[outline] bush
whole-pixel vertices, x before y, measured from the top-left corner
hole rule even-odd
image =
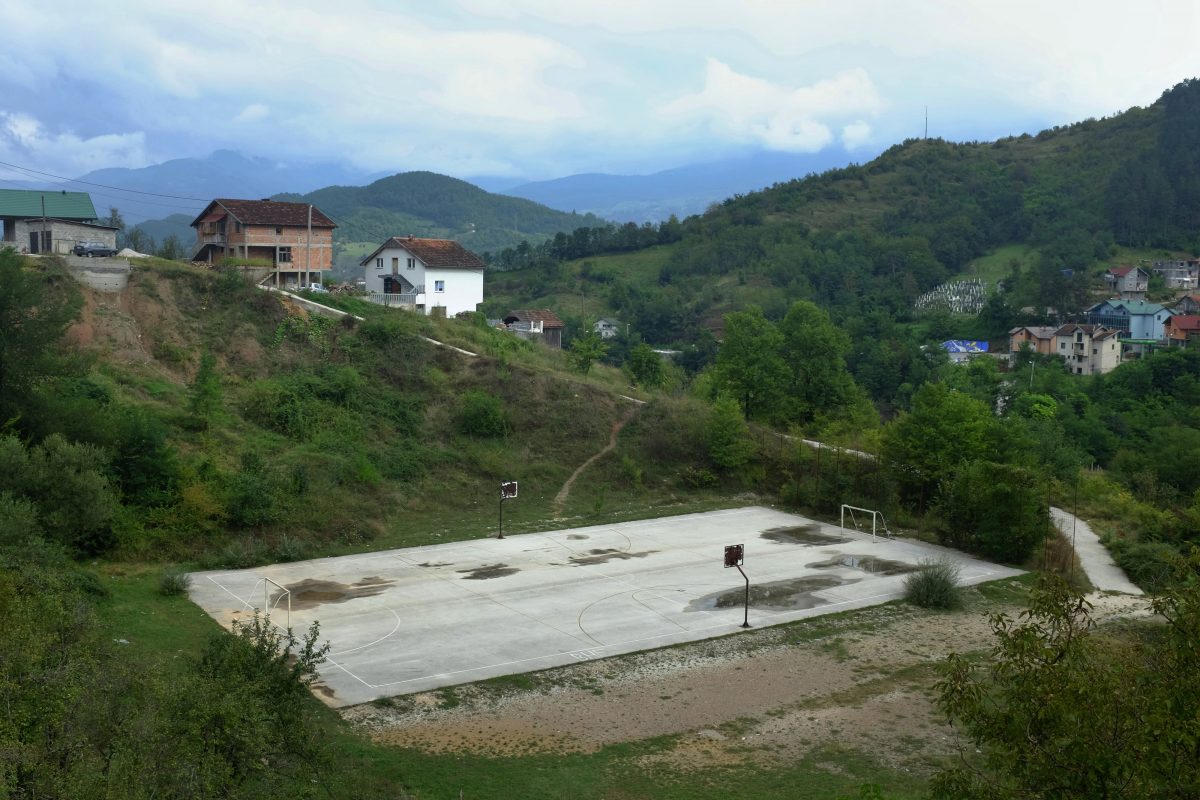
[[[462,405],[457,416],[457,425],[460,431],[468,435],[478,437],[492,437],[501,436],[506,433],[508,426],[503,404],[499,398],[480,391],[472,391],[464,393]]]
[[[1149,594],[1158,594],[1169,588],[1171,579],[1181,555],[1178,550],[1169,543],[1151,541],[1137,542],[1121,539],[1114,539],[1108,543],[1114,559],[1130,580]]]
[[[159,584],[159,593],[169,597],[182,595],[186,593],[191,584],[191,576],[184,572],[172,569],[167,571],[161,576]]]
[[[918,570],[905,579],[905,599],[917,606],[933,609],[949,610],[961,607],[961,593],[959,583],[960,571],[957,565],[945,560],[922,561]]]

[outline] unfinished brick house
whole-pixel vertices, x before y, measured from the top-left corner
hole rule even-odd
[[[192,256],[193,261],[219,262],[223,259],[260,260],[271,270],[270,283],[283,287],[322,282],[322,273],[333,267],[333,230],[337,225],[317,208],[308,204],[263,200],[215,199],[190,224],[198,233]]]

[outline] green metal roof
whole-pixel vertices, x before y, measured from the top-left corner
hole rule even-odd
[[[60,219],[89,220],[98,218],[90,196],[85,192],[70,192],[47,190],[0,189],[0,217],[39,218],[43,216],[42,199],[45,199],[44,216]]]

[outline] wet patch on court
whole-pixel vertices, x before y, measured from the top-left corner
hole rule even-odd
[[[887,576],[904,574],[917,571],[919,567],[909,563],[875,557],[869,555],[841,554],[827,560],[809,563],[805,565],[805,569],[828,569],[842,567],[858,569],[869,573]]]
[[[449,562],[423,562],[416,565],[423,568],[437,568],[444,567],[453,566],[453,563]]]
[[[458,573],[464,575],[464,580],[483,580],[503,577],[521,572],[519,568],[511,567],[503,563],[498,563],[493,565],[484,565],[471,569],[458,571]]]
[[[285,586],[291,595],[291,608],[296,611],[331,603],[340,603],[359,598],[375,596],[393,585],[393,581],[377,576],[370,576],[362,579],[353,584],[344,584],[333,581],[314,579],[307,579]],[[277,607],[281,601],[286,602],[283,592],[276,592],[271,598],[272,608]]]
[[[585,540],[591,538],[587,535],[579,534],[569,534],[566,538],[569,540]]]
[[[570,558],[569,563],[574,566],[600,565],[612,560],[627,560],[637,558],[643,558],[658,551],[650,551],[630,552],[613,549],[591,549],[588,555],[577,555]]]
[[[804,610],[827,604],[829,601],[815,596],[815,592],[857,582],[857,579],[845,579],[834,576],[812,576],[760,584],[750,586],[750,607],[780,610]],[[740,587],[703,596],[694,600],[686,607],[685,611],[700,611],[724,608],[735,608],[743,606],[746,588]]]
[[[799,544],[808,546],[842,544],[850,542],[850,538],[822,533],[818,524],[778,527],[768,529],[761,532],[760,537],[777,543],[792,544]]]

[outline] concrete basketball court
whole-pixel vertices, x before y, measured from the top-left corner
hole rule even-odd
[[[971,584],[1017,575],[1021,571],[984,562],[947,549],[908,540],[884,539],[759,506],[698,514],[446,544],[267,566],[249,570],[193,572],[190,598],[223,625],[269,606],[274,623],[287,625],[289,591],[291,624],[299,634],[317,619],[331,647],[317,690],[334,707],[738,632],[742,623],[744,582],[736,569],[723,568],[724,545],[745,544],[745,569],[752,585],[749,624],[759,627],[886,602],[901,596],[904,577],[921,559],[948,557],[960,565],[963,583]]]

